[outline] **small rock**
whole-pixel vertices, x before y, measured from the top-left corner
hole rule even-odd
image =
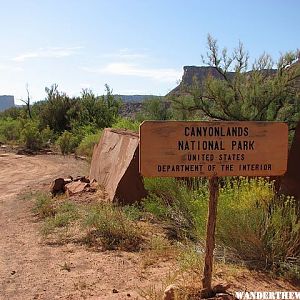
[[[65,190],[68,196],[83,192],[88,186],[89,188],[89,185],[90,184],[79,181],[74,181],[65,185]]]
[[[116,289],[113,289],[112,292],[114,293],[118,293],[120,292]]]
[[[165,289],[164,293],[163,300],[173,300],[177,299],[176,295],[178,294],[179,287],[173,284],[171,285],[170,285]]]
[[[52,194],[54,196],[60,193],[63,193],[64,192],[65,180],[62,178],[56,178],[50,185],[50,191]]]
[[[78,176],[72,180],[75,181],[80,181],[86,183],[90,183],[90,180],[84,176]]]
[[[13,275],[17,272],[13,270],[11,273],[11,275]]]
[[[64,178],[65,185],[66,184],[71,183],[73,181],[72,178],[66,177],[68,178]]]

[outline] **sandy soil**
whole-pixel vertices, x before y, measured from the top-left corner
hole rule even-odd
[[[0,300],[26,299],[99,299],[103,300],[142,299],[138,292],[154,285],[159,285],[170,274],[172,266],[171,262],[159,262],[147,268],[142,267],[145,262],[141,254],[116,251],[97,252],[77,243],[70,243],[59,245],[46,243],[39,232],[40,226],[32,212],[32,201],[19,196],[25,191],[45,187],[57,176],[84,175],[89,171],[86,163],[82,161],[53,155],[23,156],[12,154],[0,153]],[[271,280],[262,276],[246,274],[240,278],[230,279],[236,287],[258,290],[290,290],[295,288],[284,282]],[[66,264],[69,268],[65,268]]]
[[[49,245],[43,240],[39,231],[40,226],[32,212],[32,201],[20,198],[19,193],[49,184],[54,177],[61,176],[87,174],[88,169],[86,163],[72,158],[64,158],[60,156],[23,156],[12,154],[0,154],[0,281],[0,300],[23,299],[134,299],[138,299],[138,289],[162,278],[161,274],[168,274],[169,266],[162,265],[155,272],[150,269],[144,272],[140,267],[141,262],[137,254],[121,252],[96,252],[89,249],[85,246],[72,243],[61,245]],[[70,271],[64,269],[64,265],[71,266]]]

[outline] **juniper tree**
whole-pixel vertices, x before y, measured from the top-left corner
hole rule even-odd
[[[300,118],[300,72],[299,51],[293,51],[282,54],[276,64],[269,55],[265,53],[256,59],[249,71],[249,56],[241,41],[237,47],[230,55],[225,47],[220,51],[216,40],[209,35],[207,40],[208,50],[205,57],[202,55],[202,61],[207,65],[215,69],[219,76],[208,75],[204,81],[200,82],[194,77],[193,86],[182,86],[182,93],[190,95],[188,104],[186,101],[187,97],[179,97],[171,99],[175,107],[180,110],[191,112],[196,111],[200,111],[206,116],[212,119],[225,120],[253,120],[258,121],[262,120],[271,121],[277,120],[289,122],[290,129],[294,128],[295,124]]]

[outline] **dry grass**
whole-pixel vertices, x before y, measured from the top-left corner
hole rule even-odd
[[[129,220],[121,209],[112,205],[103,203],[89,208],[85,217],[84,223],[89,232],[88,234],[91,242],[100,242],[104,250],[112,250],[116,249],[128,251],[137,251],[140,249],[143,239],[141,229],[133,222]]]

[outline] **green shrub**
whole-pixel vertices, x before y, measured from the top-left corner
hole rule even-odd
[[[273,183],[263,179],[253,179],[239,178],[232,180],[228,180],[225,185],[220,191],[219,205],[218,210],[217,237],[222,243],[228,247],[235,249],[245,260],[253,260],[264,261],[269,265],[284,260],[289,256],[296,256],[300,254],[300,224],[297,220],[296,208],[296,204],[293,198],[281,196],[277,197],[274,191]]]
[[[27,149],[36,150],[41,149],[43,142],[41,133],[38,127],[38,123],[34,121],[29,120],[23,124],[23,128],[21,131],[20,139],[22,143]]]
[[[36,196],[36,197],[33,209],[33,212],[37,214],[40,218],[44,218],[52,216],[56,215],[55,214],[55,209],[54,200],[47,194],[41,193]]]
[[[299,286],[300,282],[300,267],[299,262],[294,263],[290,262],[282,262],[278,264],[277,265],[274,269],[277,275],[278,274],[282,276],[286,279],[291,282],[293,282]]]
[[[75,120],[73,124],[72,122],[72,128],[71,132],[77,139],[81,141],[85,137],[89,135],[92,135],[100,132],[100,130],[92,124],[79,125]]]
[[[139,207],[138,207],[134,205],[127,205],[122,207],[122,210],[128,219],[132,221],[136,221],[140,220],[142,216],[142,212]]]
[[[218,244],[236,251],[241,258],[251,261],[263,262],[269,267],[285,260],[289,257],[296,257],[300,255],[300,224],[297,216],[295,199],[288,197],[276,196],[272,182],[259,178],[248,179],[244,178],[228,178],[222,182],[219,198],[216,235]],[[146,186],[150,192],[150,196],[144,200],[143,205],[145,210],[168,222],[176,236],[190,238],[201,244],[205,238],[208,200],[208,190],[207,183],[201,180],[189,181],[170,179],[157,178],[145,180]]]
[[[4,143],[13,141],[17,142],[20,138],[21,124],[20,120],[18,120],[10,118],[5,118],[7,119],[0,119],[0,142]]]
[[[116,122],[112,125],[113,128],[120,129],[126,129],[138,132],[139,130],[140,123],[136,121],[126,118],[118,118]]]
[[[143,203],[145,210],[170,223],[176,236],[182,238],[188,236],[194,240],[202,237],[205,231],[205,227],[207,207],[207,201],[208,193],[206,184],[204,180],[203,185],[199,185],[195,179],[192,187],[185,181],[172,178],[150,178],[145,180],[145,184],[150,193]],[[199,187],[196,190],[193,186]]]
[[[8,118],[6,119],[0,119],[0,142],[12,142],[19,143],[29,149],[33,150],[37,150],[47,145],[49,140],[53,140],[54,136],[48,125],[45,129],[40,128],[40,125],[38,121],[29,119],[14,119]]]
[[[68,214],[73,218],[71,219],[76,219],[78,216],[78,208],[74,202],[68,201],[62,201],[57,208],[57,214]]]
[[[41,139],[43,147],[49,146],[49,144],[53,142],[55,140],[55,136],[53,132],[47,124],[46,128],[42,129],[41,134]]]
[[[91,134],[86,135],[82,140],[76,150],[76,154],[84,156],[91,158],[93,153],[94,146],[99,142],[102,131],[98,131],[97,133]]]
[[[135,251],[139,250],[140,245],[142,241],[141,233],[139,229],[129,220],[121,209],[107,204],[103,204],[91,208],[87,213],[86,218],[84,222],[87,227],[92,230],[91,235],[92,233],[95,237],[99,237],[103,248],[106,249],[119,249],[124,250]]]
[[[168,120],[172,118],[172,113],[169,106],[170,106],[168,102],[162,97],[150,97],[150,98],[143,101],[142,108],[141,112],[137,114],[136,118],[140,121],[147,120]]]
[[[42,229],[42,234],[47,235],[51,233],[57,228],[68,227],[72,221],[76,220],[79,216],[78,209],[76,205],[72,202],[68,201],[64,201],[60,203],[55,205],[55,208],[52,215],[48,216],[45,220]]]
[[[159,219],[163,220],[165,217],[168,211],[167,207],[163,200],[158,196],[154,194],[150,194],[143,202],[143,207],[145,211],[152,214],[158,218]]]
[[[68,131],[64,131],[62,135],[58,138],[57,143],[58,144],[63,155],[68,154],[75,151],[75,150],[79,143],[78,138],[75,137],[72,133]]]

